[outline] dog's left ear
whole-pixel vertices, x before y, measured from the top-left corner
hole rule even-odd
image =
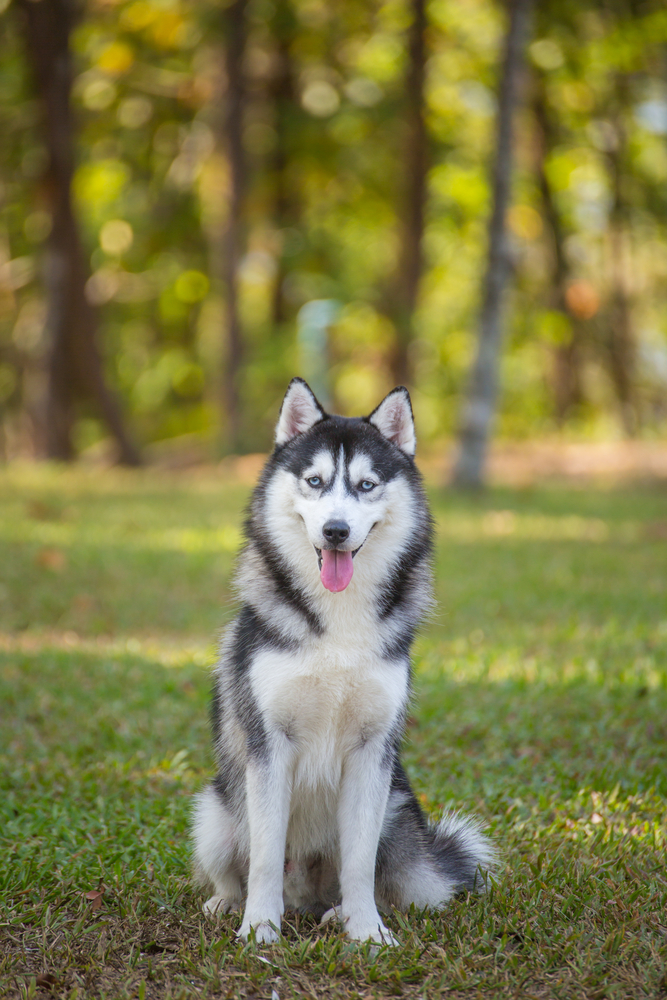
[[[323,409],[308,385],[302,378],[294,377],[290,383],[282,403],[278,422],[276,427],[275,438],[276,445],[283,445],[298,435],[307,431],[316,423],[323,419],[326,415]]]
[[[389,440],[411,457],[414,457],[416,449],[416,439],[414,421],[409,393],[405,387],[399,386],[389,393],[367,419],[372,424]]]

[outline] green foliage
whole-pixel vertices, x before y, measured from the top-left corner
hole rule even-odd
[[[343,308],[329,335],[329,397],[343,408],[372,407],[391,384],[390,362],[396,335],[387,313],[387,292],[396,269],[403,185],[405,46],[411,11],[406,0],[328,4],[318,0],[251,0],[248,7],[249,49],[245,62],[248,87],[244,140],[248,160],[246,220],[247,252],[240,267],[245,354],[240,386],[245,448],[266,448],[270,418],[287,380],[304,365],[296,337],[298,311],[309,299],[337,299]],[[79,129],[74,189],[91,275],[87,292],[99,311],[108,378],[120,392],[138,437],[145,442],[193,431],[212,437],[220,431],[221,375],[227,352],[220,250],[230,183],[223,138],[225,21],[223,8],[206,0],[187,4],[174,0],[88,0],[73,38],[74,108]],[[540,77],[557,132],[545,164],[562,220],[585,335],[584,398],[570,417],[576,432],[606,433],[616,406],[609,370],[609,334],[618,282],[628,286],[636,345],[634,380],[641,420],[650,434],[664,427],[667,236],[665,231],[667,159],[663,54],[667,21],[659,3],[633,7],[556,2],[539,5],[529,56],[531,73]],[[415,406],[427,439],[438,440],[456,428],[460,394],[473,351],[485,248],[497,67],[504,22],[500,6],[490,0],[432,0],[429,6],[426,114],[430,143],[424,273],[412,348]],[[0,402],[6,409],[7,449],[20,450],[20,441],[44,353],[43,246],[51,225],[39,185],[45,162],[15,4],[0,13],[0,119],[5,137],[0,156]],[[499,427],[509,437],[548,432],[554,427],[554,352],[565,333],[543,317],[554,311],[551,248],[535,176],[536,142],[533,116],[526,109],[521,117],[514,207],[509,215],[517,288],[513,298]],[[614,158],[622,139],[627,273],[619,278],[611,264]],[[351,347],[349,316],[368,316],[366,332]],[[279,96],[276,68],[286,59],[292,95]],[[88,443],[103,431],[84,413],[80,439]],[[273,314],[277,282],[284,300],[284,316]]]
[[[663,554],[656,540],[664,529],[664,497],[658,489],[591,492],[561,488],[521,491],[498,490],[474,500],[432,492],[439,536],[436,570],[439,610],[417,640],[415,716],[409,720],[405,762],[425,807],[434,817],[444,805],[477,813],[490,829],[503,861],[486,896],[456,898],[443,914],[391,914],[388,921],[401,943],[396,950],[350,945],[334,927],[323,930],[302,916],[287,917],[281,944],[263,949],[237,942],[238,914],[210,923],[200,916],[201,893],[191,885],[187,828],[192,795],[211,771],[207,708],[215,629],[231,617],[229,581],[246,487],[224,471],[177,477],[14,467],[0,477],[0,677],[1,725],[0,982],[7,997],[32,997],[40,987],[64,997],[292,996],[533,996],[647,998],[664,992],[665,843],[667,652]]]

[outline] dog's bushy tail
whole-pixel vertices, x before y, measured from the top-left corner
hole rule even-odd
[[[449,812],[444,814],[438,824],[431,827],[432,840],[431,849],[435,861],[441,873],[454,884],[456,890],[485,891],[498,863],[498,856],[492,844],[481,832],[481,824],[473,818],[464,816],[457,812]]]

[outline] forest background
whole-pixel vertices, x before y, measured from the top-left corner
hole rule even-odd
[[[665,843],[667,789],[665,539],[667,388],[667,6],[660,0],[116,0],[0,0],[0,464],[0,791],[0,996],[65,998],[320,997],[526,996],[565,1000],[654,998],[667,995]],[[405,763],[428,815],[463,807],[487,826],[503,860],[495,887],[478,899],[456,898],[443,914],[390,915],[399,949],[350,949],[341,931],[300,917],[284,921],[285,942],[264,955],[236,941],[237,914],[206,923],[190,873],[188,840],[192,795],[212,773],[206,722],[216,629],[233,615],[232,561],[242,539],[241,511],[260,458],[217,458],[266,451],[286,383],[304,375],[327,405],[345,413],[367,412],[399,381],[410,387],[437,533],[434,580],[438,607],[418,637]],[[547,484],[536,458],[552,447],[591,455],[610,450],[661,454],[663,482],[602,489]],[[437,463],[459,440],[458,483],[483,481],[485,445],[491,431],[528,464],[536,489],[499,485],[476,495],[434,488]],[[146,473],[100,468],[112,459],[151,466]],[[81,457],[74,467],[14,459]]]
[[[667,408],[667,11],[659,0],[555,0],[534,5],[475,0],[237,0],[227,4],[210,0],[0,0],[0,403],[3,455],[70,458],[115,439],[121,460],[134,464],[158,442],[189,435],[208,456],[266,450],[285,385],[296,372],[309,379],[325,404],[345,413],[368,412],[397,381],[410,386],[422,443],[436,449],[465,423],[463,400],[476,354],[484,296],[493,282],[493,209],[498,207],[503,80],[515,73],[504,140],[513,156],[511,194],[500,214],[506,300],[496,302],[503,337],[496,432],[511,440],[555,434],[596,439],[664,434]],[[508,44],[513,19],[522,8],[525,24],[513,57]]]

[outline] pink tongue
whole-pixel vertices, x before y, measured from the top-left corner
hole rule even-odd
[[[332,592],[341,592],[348,586],[353,575],[353,560],[351,552],[334,550],[322,550],[322,557],[321,580],[326,589]]]

